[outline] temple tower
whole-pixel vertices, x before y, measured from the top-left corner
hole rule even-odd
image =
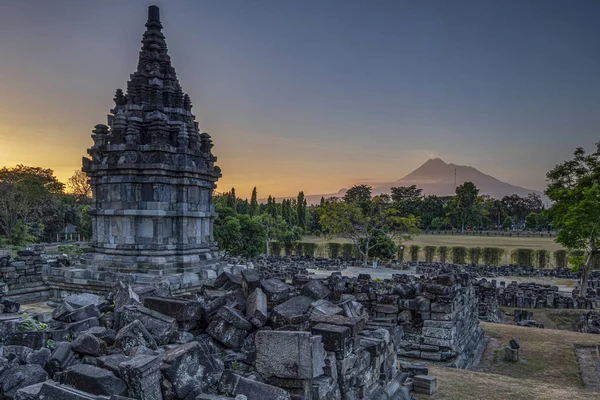
[[[157,6],[150,6],[137,68],[128,81],[126,93],[117,88],[114,100],[116,106],[109,112],[107,125],[96,125],[92,137],[94,144],[88,151],[90,158],[83,158],[83,169],[90,179],[93,195],[91,210],[93,231],[93,264],[100,271],[120,273],[139,273],[160,275],[185,272],[200,272],[213,259],[216,246],[213,236],[214,209],[212,203],[212,194],[221,172],[211,151],[213,144],[208,133],[200,133],[189,96],[183,92],[169,57]]]

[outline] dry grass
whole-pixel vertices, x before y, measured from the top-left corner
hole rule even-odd
[[[542,384],[538,381],[530,379],[521,379],[495,374],[476,372],[458,369],[438,367],[430,367],[430,375],[437,376],[439,392],[432,396],[419,395],[419,399],[444,400],[553,400],[589,400],[595,398],[596,394],[587,390],[579,388],[567,387],[551,382]]]
[[[519,400],[544,399],[551,400],[600,398],[600,393],[585,389],[576,357],[573,344],[598,344],[600,337],[596,335],[548,329],[527,328],[509,325],[482,323],[484,330],[499,346],[488,346],[477,372],[439,367],[430,367],[430,374],[438,377],[439,392],[433,396],[421,396],[422,399],[451,400],[497,400],[512,399]],[[520,362],[512,363],[503,361],[504,349],[510,339],[519,337],[521,343]]]
[[[490,350],[494,350],[495,354],[485,354],[484,357],[490,362],[481,364],[482,372],[494,373],[515,378],[523,378],[555,384],[566,387],[583,388],[583,384],[573,345],[578,344],[596,345],[600,340],[597,335],[560,330],[531,328],[509,325],[486,323],[481,323],[487,335],[498,340],[500,346],[496,349],[489,348],[486,353]],[[516,337],[521,341],[520,361],[516,363],[510,363],[503,360],[504,348],[511,339]]]

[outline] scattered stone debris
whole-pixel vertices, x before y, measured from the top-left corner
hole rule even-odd
[[[199,294],[173,297],[160,285],[135,285],[119,282],[104,296],[90,293],[73,294],[51,303],[54,311],[0,320],[0,389],[6,400],[49,399],[165,399],[279,399],[412,399],[411,391],[433,393],[436,389],[436,379],[427,376],[427,368],[419,364],[402,363],[402,371],[397,369],[397,357],[436,360],[458,366],[469,365],[483,333],[477,324],[475,287],[457,276],[440,276],[432,280],[418,280],[412,277],[399,276],[392,280],[374,281],[367,275],[349,279],[335,273],[326,279],[312,279],[305,275],[294,275],[291,286],[276,278],[261,279],[256,271],[244,270],[237,273],[226,272],[205,283]]]
[[[573,327],[575,331],[586,333],[600,334],[600,314],[595,311],[590,311],[584,315],[580,316],[578,320],[575,322]]]

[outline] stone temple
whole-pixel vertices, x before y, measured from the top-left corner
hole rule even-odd
[[[190,99],[183,91],[169,57],[157,6],[150,6],[137,67],[127,83],[126,93],[117,88],[114,99],[115,105],[108,116],[108,125],[96,125],[92,136],[94,143],[88,151],[90,158],[83,158],[83,169],[89,177],[93,193],[91,211],[93,231],[91,265],[98,270],[100,281],[104,272],[107,281],[126,274],[164,275],[201,272],[207,269],[215,258],[216,243],[213,237],[214,208],[212,204],[212,193],[221,174],[220,168],[215,165],[216,158],[211,151],[213,146],[210,135],[201,132],[194,116]]]

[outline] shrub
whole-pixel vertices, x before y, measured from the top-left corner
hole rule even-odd
[[[574,250],[570,252],[569,253],[569,263],[571,266],[570,271],[575,272],[579,272],[581,267],[585,262],[585,252],[582,250]]]
[[[567,251],[565,250],[557,250],[555,251],[554,252],[554,256],[557,269],[558,268],[567,268]]]
[[[432,263],[433,261],[434,256],[436,252],[436,247],[434,246],[426,246],[424,247],[425,257],[425,261],[428,263]]]
[[[283,245],[284,249],[285,255],[288,256],[292,255],[295,247],[298,248],[292,243],[286,243]]]
[[[534,266],[533,258],[534,252],[532,249],[523,248],[520,248],[513,250],[512,255],[513,263],[514,263],[520,266]]]
[[[439,256],[441,264],[442,263],[446,263],[447,260],[448,248],[447,246],[440,246],[438,249]]]
[[[316,243],[308,242],[303,242],[302,245],[303,251],[303,255],[307,256],[314,257],[317,249],[317,245]]]
[[[539,250],[536,252],[537,264],[538,268],[543,269],[547,267],[549,260],[549,252],[546,250]]]
[[[340,251],[342,247],[341,243],[327,243],[328,253],[330,258],[338,258],[340,255]]]
[[[342,246],[342,257],[348,259],[356,259],[356,249],[354,244],[352,243],[343,243]]]
[[[466,264],[466,258],[467,250],[465,247],[459,246],[454,246],[456,247],[452,247],[452,263],[457,264]]]
[[[483,250],[483,260],[484,264],[489,265],[501,265],[501,258],[504,253],[504,249],[493,247],[484,247]]]
[[[404,262],[404,246],[401,245],[397,247],[398,260],[401,262]]]
[[[479,263],[481,256],[481,248],[478,247],[468,248],[469,259],[472,265],[479,265]]]
[[[22,324],[20,328],[20,332],[43,332],[49,330],[47,324],[38,321],[34,319],[26,313],[22,313]]]
[[[68,244],[66,245],[60,245],[57,247],[57,251],[61,254],[65,254],[71,256],[78,256],[83,254],[85,249],[77,244]]]
[[[271,249],[271,254],[277,256],[281,255],[282,249],[282,247],[281,243],[276,241],[272,241],[270,244]]]
[[[417,262],[419,257],[419,254],[420,246],[416,245],[411,245],[410,248],[411,261],[413,262]]]

